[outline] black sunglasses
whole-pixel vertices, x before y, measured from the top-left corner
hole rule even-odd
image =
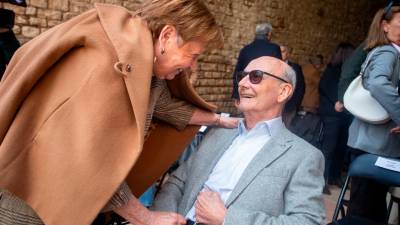
[[[248,75],[249,75],[249,79],[252,84],[258,84],[262,81],[263,77],[263,75],[267,75],[274,78],[279,80],[285,83],[289,83],[289,82],[282,78],[277,76],[270,73],[259,70],[255,70],[248,72],[244,71],[240,71],[236,73],[236,80],[238,84],[242,79]]]
[[[391,17],[392,13],[391,8],[394,6],[400,6],[400,0],[390,0],[388,4],[384,9],[383,15],[383,19],[387,20]]]

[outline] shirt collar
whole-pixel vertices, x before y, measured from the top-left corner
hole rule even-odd
[[[257,35],[255,36],[255,40],[268,40],[266,38],[266,34],[262,34],[264,35]]]
[[[283,121],[281,116],[269,120],[261,121],[257,123],[255,127],[250,130],[247,130],[245,126],[245,121],[244,119],[239,122],[238,127],[239,135],[244,135],[254,129],[260,130],[261,129],[265,130],[266,133],[268,133],[268,135],[273,136],[282,128],[284,127]]]
[[[392,43],[392,44],[399,53],[400,53],[400,46],[399,46],[394,43]]]

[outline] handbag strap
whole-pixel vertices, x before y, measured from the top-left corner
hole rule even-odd
[[[366,60],[364,62],[361,67],[361,70],[359,74],[360,75],[363,80],[364,78],[365,71],[368,66],[370,62],[372,57],[374,54],[378,49],[379,48],[374,48],[368,55]]]
[[[374,54],[378,49],[378,47],[374,48],[368,55],[367,58],[364,62],[361,67],[361,72],[360,70],[359,76],[360,74],[363,80],[365,78],[364,74],[365,76],[365,71],[368,66],[370,62],[372,57]],[[391,46],[394,48],[392,45],[388,45]],[[397,50],[395,50],[396,52],[397,54]]]

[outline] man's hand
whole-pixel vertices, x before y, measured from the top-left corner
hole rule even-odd
[[[398,126],[392,129],[391,130],[390,132],[392,133],[399,134],[400,132],[400,126]]]
[[[142,205],[136,197],[132,197],[128,202],[128,203],[117,208],[113,210],[121,216],[127,220],[132,224],[139,225],[185,225],[186,221],[184,217],[176,213],[172,212],[154,212],[150,211]]]
[[[335,111],[340,112],[342,112],[344,108],[344,105],[339,101],[338,100],[335,104]]]
[[[196,222],[205,224],[210,225],[222,225],[227,212],[227,209],[218,193],[207,190],[199,193],[195,206],[196,218]]]
[[[170,212],[151,212],[149,217],[148,218],[146,225],[185,225],[186,223],[186,219],[182,216],[176,213]]]

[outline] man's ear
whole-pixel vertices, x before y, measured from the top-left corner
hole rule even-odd
[[[277,101],[280,103],[287,101],[287,99],[291,96],[293,89],[292,85],[287,83],[282,83],[280,86],[280,92],[278,96]]]
[[[177,35],[177,31],[175,27],[171,25],[165,25],[161,30],[161,31],[158,38],[160,45],[161,49],[166,48],[166,47],[170,41],[175,40],[176,40]]]
[[[266,34],[266,37],[268,41],[271,41],[272,37],[272,32],[270,32]]]

